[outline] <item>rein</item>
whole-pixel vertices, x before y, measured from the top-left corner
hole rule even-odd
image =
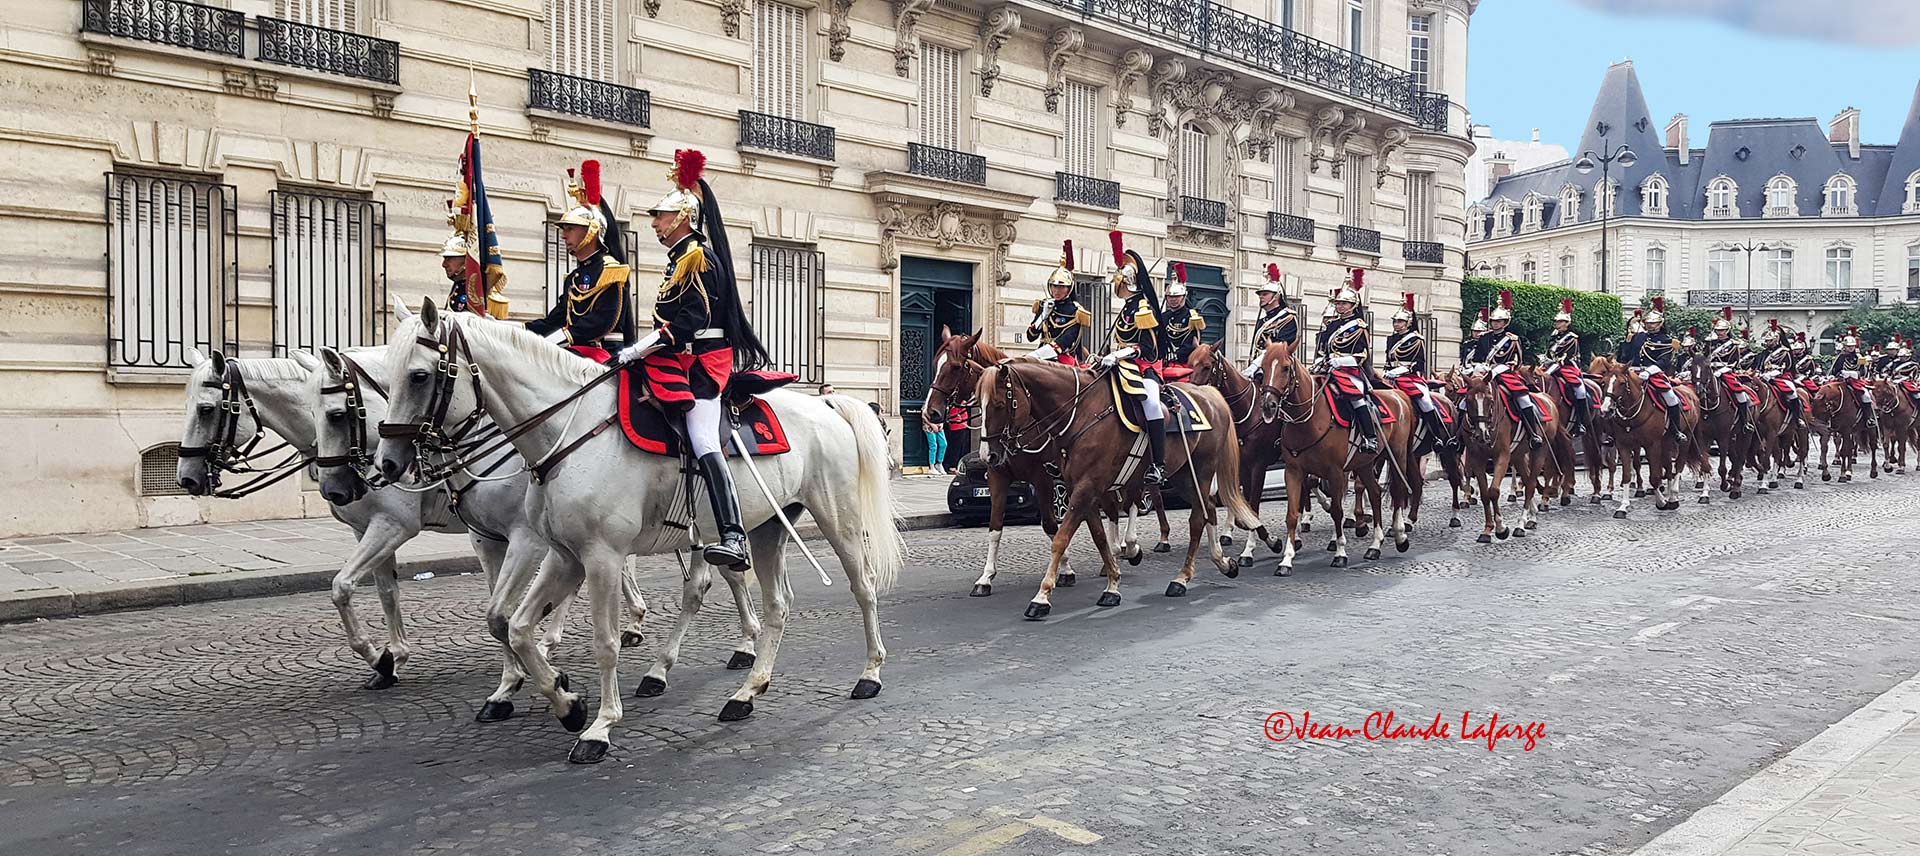
[[[180,447],[177,454],[181,459],[206,458],[208,463],[209,496],[230,499],[243,498],[284,480],[305,467],[309,460],[287,441],[266,449],[257,449],[264,439],[265,431],[236,358],[228,358],[221,378],[202,381],[203,387],[222,389],[218,421],[207,446]],[[236,488],[219,489],[221,473],[248,474],[256,476]],[[241,445],[237,444],[242,412],[253,419],[256,432]],[[264,467],[254,467],[257,461],[283,449],[290,450],[288,456]]]
[[[369,389],[383,400],[388,400],[387,391],[376,379],[348,355],[340,353],[346,369],[340,385],[323,387],[320,391],[322,395],[345,394],[347,414],[350,420],[346,438],[348,449],[344,455],[316,456],[313,462],[320,468],[349,466],[362,474],[361,478],[372,486],[373,480],[364,474],[372,465],[372,450],[366,426],[367,410],[363,390]]]
[[[1276,392],[1278,399],[1276,411],[1279,421],[1289,425],[1309,424],[1316,415],[1320,396],[1311,379],[1307,384],[1308,397],[1304,405],[1307,409],[1304,415],[1296,417],[1289,411],[1304,406],[1290,397],[1300,388],[1302,375],[1312,378],[1296,355],[1290,354],[1287,362],[1289,379],[1287,386],[1283,388],[1268,387]],[[1333,428],[1333,420],[1329,419],[1325,428],[1307,445],[1297,448],[1286,445],[1284,431],[1275,441],[1289,457],[1297,457],[1315,448],[1329,436]]]
[[[1100,385],[1092,383],[1083,384],[1081,372],[1074,369],[1075,392],[1064,404],[1047,414],[1030,418],[1024,426],[1016,426],[1018,419],[1014,383],[1018,381],[1020,391],[1029,402],[1035,399],[1026,380],[1014,371],[1015,365],[1011,360],[1002,360],[997,365],[1001,370],[1002,395],[1015,413],[1006,429],[983,437],[984,442],[998,441],[1007,444],[1009,451],[1032,455],[1041,455],[1057,441],[1070,447],[1085,431],[1098,424],[1113,410],[1112,406],[1092,418],[1087,426],[1069,433],[1079,418],[1078,408],[1084,397]],[[1036,429],[1047,435],[1038,446],[1028,446],[1023,438]]]

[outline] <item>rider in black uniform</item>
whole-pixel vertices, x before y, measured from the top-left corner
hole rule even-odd
[[[1250,379],[1259,380],[1261,375],[1261,364],[1269,345],[1281,343],[1299,343],[1300,327],[1298,313],[1286,298],[1285,290],[1277,264],[1269,263],[1267,267],[1267,280],[1256,293],[1260,311],[1252,336],[1248,362],[1242,374]]]
[[[1502,289],[1500,293],[1501,306],[1493,310],[1489,318],[1490,328],[1477,342],[1468,362],[1489,367],[1492,373],[1490,380],[1502,388],[1527,432],[1531,448],[1538,449],[1544,444],[1544,425],[1530,390],[1516,370],[1524,357],[1524,346],[1519,337],[1508,329],[1512,316],[1512,292]]]
[[[1666,374],[1677,370],[1681,346],[1664,328],[1664,302],[1662,298],[1654,298],[1654,309],[1643,317],[1644,330],[1634,334],[1622,348],[1619,360],[1637,369],[1649,392],[1660,396],[1666,416],[1666,434],[1676,444],[1685,442],[1686,436],[1681,430],[1681,400]]]
[[[1386,378],[1398,389],[1409,397],[1415,405],[1418,416],[1427,430],[1427,436],[1415,452],[1416,456],[1425,454],[1432,450],[1438,440],[1447,439],[1450,452],[1458,438],[1450,438],[1437,406],[1433,401],[1426,384],[1430,375],[1425,338],[1416,328],[1415,294],[1403,293],[1403,306],[1391,319],[1394,331],[1387,339],[1385,352]]]
[[[1048,279],[1048,297],[1033,304],[1033,318],[1026,331],[1028,341],[1041,341],[1041,345],[1025,356],[1041,359],[1049,359],[1073,366],[1080,366],[1085,357],[1084,333],[1091,325],[1090,314],[1078,304],[1073,294],[1074,282],[1074,255],[1071,241],[1065,241],[1060,264]]]
[[[1206,327],[1204,318],[1192,307],[1187,304],[1186,272],[1184,262],[1173,262],[1171,266],[1175,280],[1167,289],[1166,300],[1160,320],[1163,336],[1166,366],[1187,366],[1191,354],[1200,341],[1200,334]]]
[[[1349,403],[1355,426],[1360,429],[1359,447],[1363,453],[1373,454],[1379,451],[1379,426],[1370,391],[1369,367],[1371,346],[1370,332],[1360,311],[1363,271],[1352,268],[1350,284],[1335,292],[1331,302],[1335,315],[1317,334],[1317,353],[1325,358],[1330,374],[1328,382]]]

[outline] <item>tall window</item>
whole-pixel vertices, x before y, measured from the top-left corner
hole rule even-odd
[[[1528,283],[1538,283],[1537,263],[1530,259],[1523,261],[1521,265],[1521,273],[1522,281]]]
[[[1575,256],[1570,253],[1561,255],[1558,262],[1558,279],[1554,284],[1564,288],[1575,288],[1576,264]]]
[[[1907,299],[1912,300],[1920,300],[1920,244],[1915,244],[1908,247],[1907,252]]]
[[[1836,247],[1827,249],[1825,256],[1825,284],[1828,289],[1847,289],[1851,287],[1853,253],[1850,248]]]
[[[1796,188],[1793,180],[1785,176],[1779,176],[1769,181],[1767,188],[1767,203],[1766,216],[1773,217],[1797,216],[1798,212],[1795,202]]]
[[[1100,130],[1099,124],[1100,88],[1076,81],[1066,81],[1064,93],[1064,119],[1065,131],[1063,161],[1067,173],[1091,177],[1099,177]]]
[[[237,288],[235,188],[201,177],[116,173],[107,175],[106,201],[108,220],[108,366],[117,367],[187,368],[185,353],[192,348],[207,350],[226,347],[224,316]]]
[[[1433,204],[1435,177],[1432,172],[1410,171],[1408,177],[1407,240],[1429,242],[1433,240]]]
[[[1660,247],[1649,247],[1646,251],[1643,290],[1650,295],[1665,293],[1666,254],[1665,249]]]
[[[949,149],[959,149],[961,52],[955,49],[923,41],[921,49],[919,100],[920,116],[920,142],[925,145]]]
[[[1355,54],[1364,54],[1364,32],[1365,10],[1364,0],[1347,0],[1347,48]]]
[[[1735,216],[1735,198],[1737,190],[1733,180],[1723,176],[1710,181],[1707,191],[1707,207],[1706,216],[1710,218],[1730,218]]]
[[[1346,185],[1346,224],[1362,228],[1372,228],[1372,191],[1374,183],[1369,156],[1356,153],[1348,153],[1344,174]]]
[[[1492,233],[1494,237],[1503,237],[1511,234],[1513,223],[1513,204],[1503,199],[1495,204],[1493,219],[1493,228]]]
[[[1906,197],[1902,213],[1911,214],[1920,213],[1920,171],[1915,171],[1906,181]]]
[[[1736,257],[1735,251],[1726,249],[1709,250],[1706,270],[1708,291],[1720,291],[1732,288],[1735,280]]]
[[[1577,224],[1579,220],[1580,193],[1577,188],[1570,184],[1562,188],[1559,210],[1561,227]]]
[[[596,80],[613,81],[616,72],[614,60],[614,0],[546,0],[545,7],[547,34],[547,63],[549,71]]]
[[[1295,0],[1274,0],[1273,22],[1288,30],[1295,30]]]
[[[1830,179],[1826,188],[1823,216],[1851,216],[1856,214],[1854,198],[1856,187],[1852,178],[1844,174],[1837,174]]]
[[[1530,193],[1523,201],[1523,231],[1530,232],[1538,230],[1541,226],[1541,221],[1543,209],[1543,201],[1536,195]]]
[[[1429,91],[1432,87],[1431,73],[1432,51],[1431,47],[1433,19],[1431,15],[1414,15],[1409,17],[1409,34],[1408,69],[1412,74],[1415,87],[1420,91]]]
[[[807,78],[806,51],[806,12],[800,8],[771,0],[758,0],[754,14],[754,95],[756,112],[792,119],[805,119]]]
[[[752,246],[753,279],[750,312],[751,322],[766,346],[771,362],[770,368],[798,375],[803,384],[821,380],[821,309],[820,293],[824,279],[824,254],[811,248],[754,242]]]
[[[1642,202],[1643,212],[1649,215],[1660,216],[1666,216],[1668,206],[1667,201],[1668,185],[1664,177],[1656,174],[1648,177],[1642,186]]]
[[[380,344],[385,341],[386,289],[386,226],[384,204],[364,197],[315,192],[275,190],[270,195],[273,250],[271,261],[274,302],[274,355],[285,357],[289,350],[310,350],[319,346],[354,347]]]
[[[273,7],[275,17],[325,28],[347,31],[355,31],[357,22],[357,0],[275,0]]]
[[[1617,183],[1608,179],[1595,184],[1596,208],[1596,218],[1603,216],[1608,217],[1616,216]]]
[[[1298,213],[1300,189],[1303,183],[1301,176],[1300,139],[1282,136],[1276,144],[1276,210],[1282,213],[1293,214]]]
[[[1207,132],[1198,126],[1190,123],[1182,126],[1180,133],[1179,158],[1180,171],[1178,178],[1180,195],[1211,200],[1209,179],[1212,171],[1210,153],[1211,140]]]
[[[1791,249],[1775,248],[1760,251],[1763,268],[1763,284],[1768,288],[1776,290],[1790,290],[1793,286],[1793,266],[1794,254]]]
[[[1603,252],[1597,249],[1592,252],[1592,281],[1598,291],[1607,292],[1610,286],[1606,277],[1605,262],[1605,256]]]

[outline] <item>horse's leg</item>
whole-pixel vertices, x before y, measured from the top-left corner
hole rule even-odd
[[[576,763],[599,763],[611,748],[610,729],[623,718],[623,703],[618,674],[622,612],[623,608],[621,582],[625,561],[625,551],[603,543],[593,542],[581,557],[592,624],[591,632],[601,694],[599,710],[593,722],[578,738],[569,755],[569,761]]]
[[[727,665],[728,670],[750,669],[756,660],[757,642],[761,629],[761,625],[745,572],[724,568],[714,569],[726,584],[735,603],[739,621],[741,640],[734,650]]]
[[[990,596],[992,582],[997,572],[997,565],[1004,525],[1006,500],[1009,477],[1001,468],[989,467],[987,471],[990,500],[990,511],[988,525],[988,544],[984,563],[970,593],[972,597]],[[1050,485],[1046,490],[1035,484],[1036,501],[1043,503],[1042,524],[1048,535],[1053,535],[1056,523],[1053,519],[1052,503],[1050,493]]]
[[[776,520],[768,520],[750,532],[748,539],[753,571],[760,586],[765,609],[757,647],[757,657],[742,686],[724,704],[718,718],[724,722],[739,721],[752,715],[755,699],[767,691],[791,607],[784,560],[785,530]],[[865,576],[856,556],[851,563],[843,554],[841,564],[851,580],[856,573]],[[826,521],[840,519],[832,515],[814,514],[815,521],[825,526]],[[870,644],[878,637],[869,635]],[[856,602],[861,595],[855,591]]]
[[[657,650],[653,664],[636,687],[636,696],[646,698],[659,696],[665,691],[669,672],[677,663],[686,634],[702,608],[705,596],[711,585],[711,566],[702,558],[689,552],[685,559],[688,568],[683,574],[680,609],[665,644]]]
[[[1051,554],[1049,562],[1040,582],[1038,591],[1025,610],[1025,617],[1030,620],[1040,620],[1050,613],[1050,595],[1055,586],[1059,568],[1069,545],[1074,531],[1089,514],[1098,509],[1091,507],[1095,504],[1083,496],[1070,496],[1066,512],[1051,540]],[[1088,519],[1090,534],[1096,541],[1104,542],[1104,521]],[[1107,568],[1112,568],[1112,561],[1107,552],[1102,549],[1102,559]]]
[[[385,571],[390,576],[395,551],[415,534],[381,516],[376,516],[361,535],[353,552],[333,580],[331,592],[333,601],[340,615],[350,648],[374,669],[375,674],[363,684],[368,689],[385,689],[396,684],[397,661],[392,653],[384,650],[376,652],[352,604],[355,589],[370,575]]]
[[[1371,510],[1371,519],[1374,523],[1369,544],[1363,555],[1364,559],[1370,561],[1378,560],[1382,555],[1382,548],[1388,533],[1388,520],[1383,515],[1382,491],[1377,480],[1371,480],[1362,485]],[[1396,527],[1394,534],[1398,538],[1398,531]],[[1395,522],[1397,526],[1398,518],[1396,514]]]
[[[1282,542],[1281,557],[1275,572],[1276,577],[1291,575],[1297,551],[1299,526],[1303,507],[1311,500],[1305,494],[1304,478],[1297,460],[1293,465],[1285,467],[1283,471],[1286,488],[1286,514]]]
[[[559,604],[560,599],[578,590],[584,578],[584,568],[563,549],[556,548],[548,551],[530,587],[509,620],[508,641],[517,661],[533,684],[533,690],[547,698],[554,714],[568,731],[577,733],[585,727],[587,720],[583,694],[572,693],[567,676],[554,670],[539,643],[538,623]]]
[[[1195,574],[1195,562],[1202,540],[1211,528],[1208,524],[1206,511],[1208,507],[1204,498],[1190,497],[1190,512],[1188,521],[1189,543],[1183,564],[1173,581],[1169,583],[1166,592],[1167,597],[1179,597],[1184,595]],[[1212,542],[1211,549],[1215,555],[1220,552],[1217,540],[1208,538]],[[1186,494],[1192,488],[1183,486],[1182,495]],[[1187,467],[1194,467],[1190,459]]]
[[[1153,552],[1164,553],[1171,551],[1170,540],[1170,528],[1169,519],[1166,513],[1166,508],[1164,488],[1154,488],[1152,495],[1153,503],[1159,526],[1159,540],[1153,548]]]
[[[511,698],[521,685],[524,677],[510,650],[501,642],[502,671],[496,689],[486,698],[476,716],[476,722],[495,722],[510,718],[514,708]],[[499,542],[475,536],[471,539],[490,593],[490,603],[497,598],[502,566],[506,563],[513,541]]]
[[[641,629],[648,610],[639,581],[638,559],[634,556],[627,556],[622,559],[621,587],[626,613],[626,624],[621,633],[620,642],[622,648],[637,648],[644,640]],[[747,639],[743,644],[748,646],[746,650],[751,653],[751,640]]]
[[[854,699],[866,699],[876,697],[881,689],[881,671],[887,653],[882,641],[877,602],[879,582],[862,549],[864,521],[860,521],[851,503],[841,503],[836,500],[835,505],[846,505],[830,515],[822,530],[839,559],[861,617],[866,646],[866,658],[861,672],[849,696]],[[781,551],[776,545],[769,552],[777,554]],[[756,566],[760,562],[756,548]],[[784,532],[774,533],[784,539]]]
[[[1348,492],[1347,474],[1340,473],[1333,483],[1335,489],[1329,492],[1333,499],[1330,511],[1334,536],[1333,541],[1330,547],[1333,553],[1332,567],[1340,568],[1348,566],[1349,562],[1343,502]]]

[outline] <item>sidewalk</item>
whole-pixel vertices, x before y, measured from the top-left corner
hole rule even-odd
[[[1857,854],[1861,856],[1909,856],[1920,853],[1920,680],[1920,675],[1900,684],[1634,852],[1633,856],[1813,856],[1817,854]]]
[[[330,518],[303,518],[32,537],[0,541],[0,622],[244,597],[326,590],[355,545],[352,530]],[[466,536],[424,532],[403,546],[398,553],[398,575],[405,580],[424,573],[439,575],[477,572],[478,566]],[[904,529],[924,529],[949,525],[945,492],[951,477],[909,476],[892,481]],[[809,517],[803,516],[796,527],[804,538],[818,534]]]

